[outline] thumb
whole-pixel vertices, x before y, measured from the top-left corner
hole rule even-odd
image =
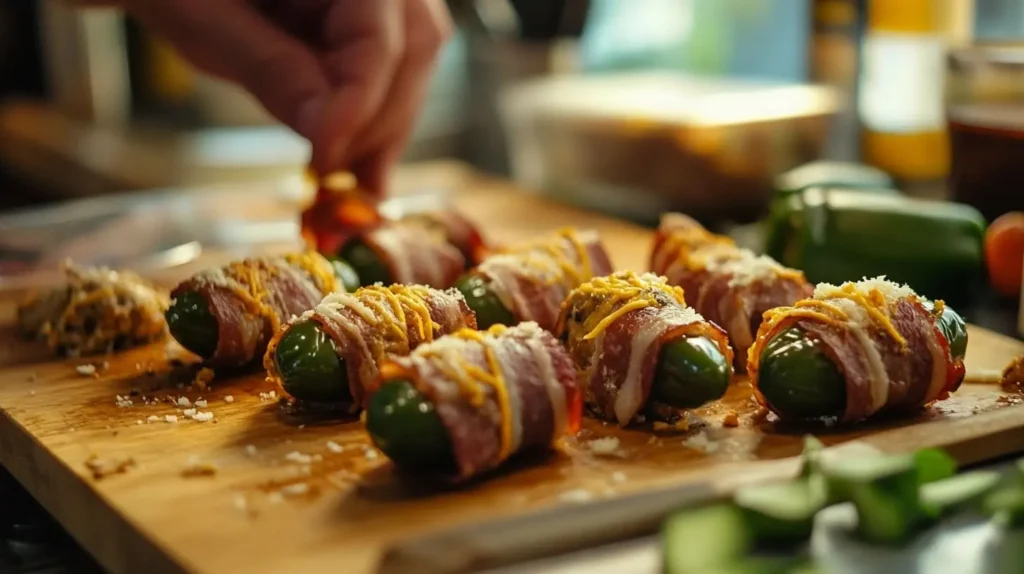
[[[210,2],[206,0],[135,0],[127,2],[129,10],[148,27],[164,37],[195,65],[209,72],[237,83],[247,90],[276,118],[308,138],[312,138],[316,119],[320,117],[329,95],[329,84],[316,56],[307,46],[274,26],[245,2]]]

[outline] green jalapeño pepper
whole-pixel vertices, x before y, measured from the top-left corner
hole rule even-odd
[[[777,176],[774,180],[773,185],[776,198],[783,198],[813,186],[827,186],[837,188],[862,189],[869,192],[893,195],[899,194],[892,179],[884,172],[876,168],[854,162],[824,161],[815,161],[798,167]]]
[[[777,202],[773,207],[767,227],[766,252],[782,264],[803,270],[810,281],[839,284],[845,281],[884,275],[890,280],[906,284],[925,297],[945,300],[954,304],[965,304],[983,272],[983,241],[986,224],[982,214],[972,207],[962,204],[869,193],[826,187],[811,187]]]

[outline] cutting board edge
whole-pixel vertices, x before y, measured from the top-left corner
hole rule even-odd
[[[78,474],[18,423],[4,408],[0,407],[0,463],[78,543],[85,550],[105,568],[114,573],[144,571],[155,574],[176,574],[189,571],[185,566],[175,561],[176,554],[163,547],[155,540],[145,535],[146,530],[136,526],[94,487],[88,479]],[[58,481],[63,494],[58,494],[48,485]],[[82,508],[76,508],[67,501],[78,500]],[[28,457],[18,456],[14,452],[29,453]],[[69,488],[76,490],[74,495],[65,491]],[[105,528],[97,528],[96,524],[103,524]]]

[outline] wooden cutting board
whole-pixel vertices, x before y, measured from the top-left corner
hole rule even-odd
[[[188,387],[195,370],[192,365],[170,365],[168,359],[183,356],[175,344],[159,344],[94,361],[99,374],[85,377],[75,369],[86,360],[54,360],[36,345],[16,341],[9,326],[14,313],[10,297],[0,301],[0,338],[8,350],[0,352],[0,460],[104,566],[115,572],[328,572],[370,572],[393,543],[437,529],[559,505],[580,504],[671,484],[711,483],[799,453],[802,432],[817,431],[829,444],[859,438],[889,451],[948,444],[963,462],[973,462],[1024,448],[1024,409],[1018,396],[1004,393],[998,386],[967,384],[955,397],[911,419],[843,430],[777,427],[755,420],[747,382],[737,381],[725,401],[696,413],[691,431],[665,430],[655,433],[620,429],[592,421],[557,453],[543,459],[523,461],[488,480],[458,490],[442,492],[422,482],[396,477],[386,460],[370,447],[359,422],[303,425],[282,415],[262,375],[218,376],[209,392]],[[455,190],[460,206],[498,241],[514,241],[569,224],[600,230],[618,268],[644,268],[650,232],[621,222],[559,206],[514,190],[511,186],[446,167],[412,173],[405,181],[419,187],[442,186]],[[971,372],[999,370],[1024,349],[1022,343],[972,326],[967,363]],[[207,423],[186,419],[174,401],[183,396],[194,402],[202,397],[215,418]],[[722,417],[729,411],[739,415],[739,428],[723,428]],[[591,440],[614,436],[604,453],[590,447]],[[117,406],[116,395],[130,398],[132,406]],[[185,476],[210,466],[216,468],[209,475]],[[122,472],[98,476],[123,465]]]

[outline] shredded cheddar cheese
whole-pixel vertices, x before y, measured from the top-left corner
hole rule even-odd
[[[669,286],[665,278],[649,273],[639,275],[631,271],[626,271],[603,277],[595,278],[581,285],[572,291],[563,306],[563,314],[574,323],[568,325],[571,339],[578,337],[582,341],[588,341],[596,338],[629,312],[651,306],[660,306],[671,303],[685,304],[683,290],[678,287]]]
[[[452,334],[453,339],[476,344],[484,354],[486,369],[470,364],[464,353],[452,352],[452,347],[423,347],[421,354],[431,359],[434,366],[459,387],[460,391],[470,404],[476,407],[482,406],[486,399],[485,388],[491,388],[500,412],[500,433],[501,437],[500,458],[503,460],[509,456],[513,448],[512,431],[512,411],[506,381],[498,358],[493,347],[496,338],[506,331],[506,326],[496,325],[485,332],[464,328]]]
[[[547,283],[560,283],[571,287],[589,279],[592,275],[592,263],[586,247],[576,231],[571,228],[564,228],[553,235],[518,245],[506,250],[505,254],[518,256],[524,265],[533,269]],[[565,249],[568,243],[569,250]]]
[[[394,284],[389,286],[375,285],[361,288],[353,293],[337,292],[326,295],[315,308],[292,321],[318,320],[333,325],[363,358],[360,377],[366,383],[378,375],[377,366],[385,357],[407,355],[415,345],[435,341],[443,328],[432,318],[429,300],[435,291],[426,286]],[[282,335],[286,332],[287,328],[278,331],[269,344],[263,360],[270,380],[280,382],[280,376],[274,358],[274,352]]]
[[[326,293],[337,291],[343,289],[330,262],[317,252],[310,250],[297,253],[290,253],[284,256],[286,261],[304,271],[314,280],[321,292]]]
[[[901,297],[917,297],[909,288],[885,282],[884,277],[856,282],[847,282],[840,286],[820,284],[816,287],[813,298],[799,301],[792,306],[773,309],[765,313],[764,322],[759,330],[756,344],[749,350],[748,361],[756,371],[759,353],[766,339],[776,331],[777,325],[786,320],[803,319],[834,325],[847,324],[859,329],[873,326],[898,345],[901,353],[909,352],[907,340],[894,325],[891,318],[891,309]]]
[[[734,240],[727,236],[712,233],[691,218],[678,214],[672,214],[663,218],[660,241],[657,245],[653,261],[655,272],[674,275],[672,271],[681,269],[692,272],[710,272],[730,275],[729,287],[744,286],[755,282],[779,279],[802,282],[806,281],[803,272],[783,266],[766,255],[758,255],[748,249],[737,246]]]

